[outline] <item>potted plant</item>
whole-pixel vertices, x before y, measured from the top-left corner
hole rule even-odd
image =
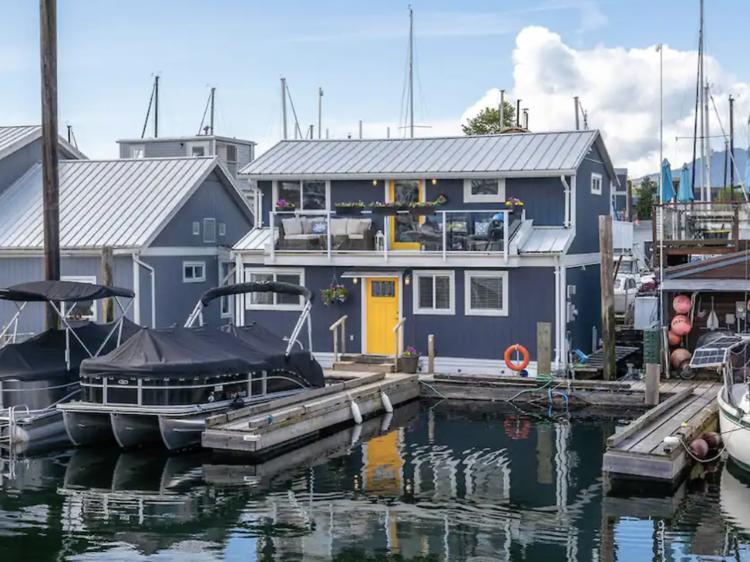
[[[294,211],[295,207],[293,203],[282,198],[280,198],[276,203],[276,211]]]
[[[422,354],[413,347],[408,345],[402,353],[399,362],[399,370],[404,373],[411,374],[416,374],[419,366],[419,359]]]
[[[435,215],[436,202],[414,202],[409,204],[409,213],[412,215]]]
[[[510,197],[505,203],[506,207],[510,209],[512,213],[513,212],[517,210],[517,209],[523,206],[523,202],[520,200],[514,197]]]
[[[396,215],[398,211],[402,204],[398,204],[394,202],[384,202],[378,201],[370,203],[371,211],[372,209],[373,214],[382,215]]]
[[[332,283],[329,288],[323,289],[322,292],[323,303],[325,306],[329,306],[334,303],[344,303],[348,299],[349,293],[347,288],[340,284],[334,284]]]
[[[335,207],[337,215],[361,215],[365,205],[361,200],[356,202],[346,202],[336,203]]]

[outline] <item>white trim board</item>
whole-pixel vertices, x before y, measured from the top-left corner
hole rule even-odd
[[[183,247],[150,247],[139,253],[141,257],[175,257],[198,256],[214,256],[225,257],[228,261],[230,258],[230,252],[229,248],[222,248],[214,246],[187,246]]]
[[[329,258],[323,253],[297,253],[281,254],[277,251],[273,257],[263,254],[263,263],[269,266],[323,266],[377,268],[375,267],[432,268],[496,268],[499,261],[503,259],[503,253],[473,255],[481,252],[472,252],[448,254],[444,261],[440,253],[430,254],[388,249],[387,259],[379,252],[333,255]],[[560,254],[509,256],[508,263],[502,263],[502,268],[535,267],[554,267]],[[240,250],[236,252],[246,256],[254,253]]]
[[[580,267],[580,266],[600,264],[600,253],[589,253],[587,254],[571,254],[565,255],[563,263],[566,268]]]

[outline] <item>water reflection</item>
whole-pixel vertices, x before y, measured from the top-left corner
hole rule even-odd
[[[557,420],[499,409],[498,404],[456,405],[444,402],[433,406],[408,405],[386,418],[378,418],[320,439],[260,465],[251,465],[241,456],[219,457],[204,453],[170,456],[160,451],[125,452],[91,449],[3,463],[0,499],[0,559],[101,561],[181,560],[186,561],[255,560],[353,561],[428,560],[472,561],[499,560],[677,560],[692,554],[736,560],[749,557],[746,541],[750,539],[750,484],[731,466],[706,475],[701,486],[683,486],[672,497],[603,497],[600,472],[603,444],[613,424],[565,418]]]

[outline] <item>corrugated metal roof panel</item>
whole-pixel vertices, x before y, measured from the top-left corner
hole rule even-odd
[[[217,164],[216,157],[186,158],[98,161],[61,161],[59,166],[60,184],[60,242],[62,248],[97,248],[105,246],[136,248],[144,246]],[[37,164],[0,196],[0,248],[9,249],[39,248],[43,245],[42,187],[42,166]]]
[[[264,228],[254,228],[239,241],[235,245],[233,248],[234,251],[252,252],[264,252],[265,246],[271,242],[270,228],[266,227]],[[278,239],[278,229],[275,229],[275,234],[274,239]]]
[[[442,174],[455,175],[466,173],[554,173],[574,170],[599,135],[596,129],[557,133],[533,133],[435,138],[403,139],[293,140],[282,141],[243,169],[241,173],[255,178],[292,176],[323,177],[353,176],[382,177],[391,174],[411,174],[438,177]]]
[[[41,126],[0,126],[0,159],[4,156],[7,151],[11,150],[20,143],[22,144],[33,136],[35,137],[41,134]]]
[[[519,249],[519,253],[523,254],[536,253],[560,253],[565,251],[565,248],[572,234],[572,230],[560,227],[533,227],[532,232]]]

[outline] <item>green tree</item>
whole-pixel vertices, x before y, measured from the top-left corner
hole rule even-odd
[[[639,220],[652,220],[652,208],[657,192],[658,185],[656,181],[645,176],[641,181],[636,191],[637,199],[635,210],[636,215]]]
[[[740,201],[744,199],[744,197],[738,188],[727,186],[718,192],[715,198],[715,202],[723,202]]]
[[[503,127],[500,126],[500,114],[499,107],[488,107],[480,111],[476,117],[468,119],[466,124],[462,125],[463,132],[467,135],[476,135],[497,134],[506,128],[515,125],[516,120],[515,109],[510,103],[504,101]]]

